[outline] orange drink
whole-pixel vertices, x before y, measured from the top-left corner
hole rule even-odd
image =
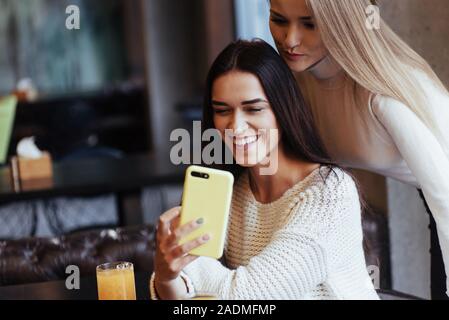
[[[110,263],[107,263],[97,266],[96,270],[98,294],[98,300],[136,300],[135,283],[134,277],[133,264],[129,262],[114,262]]]

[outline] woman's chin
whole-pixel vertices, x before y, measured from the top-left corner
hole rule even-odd
[[[250,168],[256,166],[258,163],[255,158],[245,157],[237,157],[236,159],[235,157],[235,162],[240,166],[247,168]]]
[[[235,158],[235,163],[239,165],[239,166],[246,167],[248,168],[257,165],[253,162],[249,162],[247,158]]]
[[[306,70],[314,64],[309,63],[311,62],[305,61],[289,61],[289,60],[284,58],[284,60],[292,72],[299,73],[306,71]]]
[[[302,63],[287,63],[292,72],[296,73],[300,73],[306,71],[308,67]]]

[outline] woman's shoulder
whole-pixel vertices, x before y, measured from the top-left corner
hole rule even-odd
[[[298,207],[298,211],[317,211],[322,212],[319,214],[327,214],[331,215],[341,206],[346,206],[348,203],[360,205],[357,187],[355,181],[349,173],[338,167],[323,166],[317,170],[307,186],[303,189],[298,191],[297,197],[299,206]]]
[[[371,110],[378,120],[381,120],[386,117],[398,118],[397,116],[401,113],[410,109],[402,102],[392,97],[380,94],[374,94],[371,98],[370,105]]]
[[[449,103],[449,95],[447,91],[439,85],[427,74],[423,71],[416,69],[414,69],[409,71],[409,76],[411,80],[418,84],[425,96],[427,104],[426,106],[429,111],[444,111],[448,109],[446,107]],[[377,117],[395,117],[396,119],[400,119],[399,114],[404,113],[411,112],[410,108],[401,101],[393,97],[380,94],[372,94],[370,100],[370,107]]]
[[[319,194],[320,193],[325,194],[330,192],[331,193],[338,191],[342,192],[347,191],[348,187],[350,192],[355,186],[355,182],[352,176],[348,172],[343,169],[339,167],[331,166],[323,166],[318,169],[316,174],[310,185],[310,192]]]
[[[435,95],[447,98],[449,98],[448,92],[438,83],[439,79],[435,79],[424,71],[419,69],[412,69],[410,72],[412,79],[418,83],[423,90],[427,97],[428,98],[434,98]]]
[[[305,233],[317,238],[327,234],[332,229],[337,229],[344,228],[344,221],[353,220],[358,222],[360,219],[360,214],[361,206],[357,188],[354,180],[351,175],[342,169],[337,167],[322,167],[309,186],[297,195],[299,200],[295,210],[291,214],[286,224],[286,228],[296,232]]]

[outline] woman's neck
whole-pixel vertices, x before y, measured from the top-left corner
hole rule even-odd
[[[260,166],[253,167],[249,169],[249,181],[252,192],[257,201],[263,203],[270,203],[278,199],[289,189],[308,176],[309,174],[320,166],[319,164],[312,163],[290,158],[286,156],[283,152],[278,152],[277,163],[277,169],[275,173],[271,175],[265,175],[261,174]]]
[[[335,89],[339,88],[343,85],[346,78],[346,73],[342,67],[338,64],[336,60],[329,55],[328,55],[322,59],[314,65],[310,67],[306,71],[311,74],[318,84],[325,89]]]

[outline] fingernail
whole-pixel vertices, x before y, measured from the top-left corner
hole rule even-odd
[[[196,223],[199,224],[203,224],[204,223],[204,219],[202,218],[198,218],[200,219],[196,220]]]
[[[211,237],[207,234],[202,237],[204,241],[208,241],[210,238]]]

